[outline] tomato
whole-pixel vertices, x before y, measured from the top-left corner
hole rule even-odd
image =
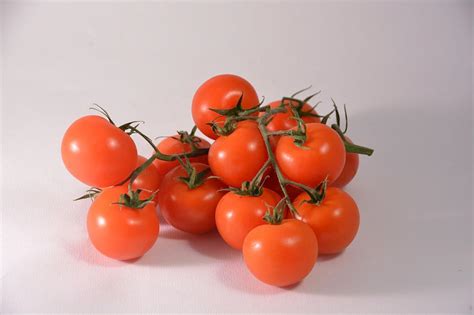
[[[135,179],[132,186],[134,190],[140,189],[149,193],[157,192],[160,186],[162,180],[162,176],[159,173],[155,165],[152,164],[147,167],[141,172],[139,174]],[[139,155],[136,167],[139,167],[146,162],[147,159]],[[157,194],[154,200],[157,201]],[[128,185],[128,180],[127,183]]]
[[[256,226],[265,224],[263,217],[269,208],[274,208],[281,199],[281,196],[269,189],[263,188],[262,194],[258,196],[240,195],[231,191],[224,195],[217,205],[216,214],[216,222],[217,228],[221,236],[227,244],[236,249],[242,249],[243,242],[247,234]]]
[[[252,121],[245,121],[240,123],[234,131],[229,135],[219,137],[211,146],[208,154],[209,164],[213,173],[229,186],[240,187],[243,182],[252,180],[253,178],[268,159],[268,157],[264,141],[256,123]]]
[[[243,109],[248,109],[257,106],[259,102],[257,94],[255,90],[251,84],[243,78],[235,75],[227,74],[221,74],[213,77],[202,84],[195,93],[192,103],[192,115],[195,123],[201,132],[210,138],[216,139],[217,136],[208,124],[214,121],[223,121],[224,118],[210,109],[229,109],[235,107],[240,97],[243,96],[241,105]]]
[[[222,189],[226,188],[220,181],[214,178],[206,178],[202,184],[195,188],[191,189],[179,177],[187,177],[187,172],[182,166],[178,166],[169,172],[164,178],[160,188],[159,197],[159,205],[162,215],[169,224],[176,228],[185,232],[196,234],[202,234],[210,231],[215,228],[215,212],[218,202],[225,193]],[[199,163],[192,163],[191,165],[196,168],[197,172],[201,172],[209,166]]]
[[[359,211],[355,202],[349,194],[338,188],[332,187],[328,187],[324,198],[320,205],[311,204],[303,201],[310,200],[308,195],[304,193],[297,197],[293,202],[302,220],[311,226],[318,240],[319,246],[319,252],[322,254],[334,254],[342,251],[352,242],[356,235],[359,227]]]
[[[318,242],[311,228],[304,222],[294,219],[283,220],[281,224],[271,224],[261,225],[250,231],[244,241],[243,248],[243,255],[245,263],[253,275],[262,282],[275,286],[283,287],[297,283],[306,277],[311,271],[316,262],[318,254]]]
[[[344,144],[337,132],[324,124],[316,123],[311,123],[306,125],[306,132],[307,138],[302,147],[296,145],[293,138],[289,136],[283,136],[278,143],[276,149],[276,160],[283,174],[287,179],[313,187],[317,186],[327,177],[329,183],[332,183],[341,173],[344,166],[346,154]]]
[[[119,201],[120,195],[128,192],[126,185],[105,188],[96,198],[93,202],[89,210],[87,218],[87,227],[90,240],[97,250],[108,257],[119,260],[129,260],[143,256],[153,245],[157,239],[159,231],[159,220],[155,209],[156,205],[152,202],[141,209],[134,209],[115,204],[114,203]],[[150,194],[142,193],[143,199]]]
[[[61,148],[62,159],[69,172],[76,178],[87,185],[101,188],[115,185],[126,179],[135,168],[137,161],[137,149],[132,139],[124,132],[100,116],[91,115],[82,117],[72,123],[63,136]]]
[[[268,131],[274,131],[289,130],[293,128],[297,127],[297,121],[294,119],[290,109],[289,110],[290,101],[285,101],[285,105],[288,112],[278,113],[272,116],[272,120],[270,122],[267,126]],[[302,120],[306,123],[320,123],[320,118],[316,116],[301,116]],[[300,111],[313,114],[317,114],[310,104],[305,103]],[[272,108],[276,108],[280,106],[282,100],[278,100],[267,104]],[[298,104],[295,102],[291,102],[292,107]],[[265,113],[263,112],[259,115],[264,115]]]
[[[341,173],[337,179],[333,182],[331,186],[338,187],[342,188],[352,181],[356,174],[359,166],[359,155],[355,153],[347,153],[346,151],[346,159],[344,167]],[[351,143],[352,143],[351,139],[349,137],[345,136],[346,140]]]
[[[174,154],[187,153],[191,151],[192,149],[190,144],[182,142],[179,135],[175,135],[164,139],[156,146],[159,151],[165,154],[169,155]],[[157,169],[159,174],[163,177],[172,169],[179,165],[179,163],[177,160],[173,161],[165,161],[157,159],[153,161],[153,163]],[[202,149],[211,147],[210,146],[209,142],[199,137],[194,136],[196,147]],[[196,162],[201,163],[208,164],[207,155],[203,155],[191,158],[190,159],[191,162]]]

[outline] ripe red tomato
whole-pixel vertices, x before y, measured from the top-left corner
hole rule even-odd
[[[278,113],[272,116],[272,120],[270,122],[267,126],[268,131],[274,131],[289,130],[293,128],[297,127],[297,122],[294,118],[289,108],[290,101],[285,101],[285,105],[288,112]],[[320,121],[319,117],[313,116],[301,116],[302,120],[306,123],[319,123]],[[312,106],[306,103],[305,103],[300,111],[307,112],[313,114],[317,114],[315,110],[313,110]],[[267,104],[272,108],[276,108],[280,106],[282,100],[278,100]],[[295,102],[291,102],[292,107],[298,104]],[[264,115],[265,113],[263,112],[259,115]]]
[[[71,124],[64,135],[61,147],[62,160],[70,173],[79,180],[87,185],[101,188],[115,185],[126,179],[136,167],[137,159],[137,149],[131,137],[105,119],[99,116],[91,115],[80,118]]]
[[[221,179],[227,185],[240,188],[243,182],[252,180],[259,170],[264,165],[268,158],[265,144],[256,123],[252,121],[245,121],[240,123],[234,131],[229,135],[219,137],[211,146],[208,154],[209,164],[213,173]]]
[[[221,236],[227,244],[236,249],[241,249],[245,238],[250,231],[257,226],[265,224],[263,218],[266,212],[269,208],[273,208],[277,205],[281,198],[277,193],[264,187],[261,196],[240,195],[231,191],[224,195],[217,205],[216,214],[216,222],[217,228]]]
[[[243,78],[235,75],[227,74],[215,76],[205,82],[199,87],[194,96],[192,103],[192,114],[194,121],[201,132],[210,138],[216,139],[217,135],[212,130],[208,123],[215,121],[223,121],[224,119],[218,114],[209,109],[229,109],[235,107],[239,99],[243,95],[241,104],[243,109],[248,109],[257,106],[259,102],[257,94],[255,90],[251,84]]]
[[[225,193],[222,189],[226,187],[220,181],[214,178],[208,178],[198,187],[191,189],[179,177],[187,177],[187,172],[182,166],[178,166],[169,172],[164,178],[160,188],[159,197],[159,206],[162,214],[168,223],[178,229],[189,233],[198,234],[209,232],[215,228],[215,213],[216,207],[219,201]],[[201,172],[209,166],[199,163],[192,163],[191,165],[196,168],[197,172]]]
[[[175,135],[164,139],[156,146],[159,151],[165,154],[170,155],[174,154],[187,153],[191,151],[192,149],[190,144],[181,142],[179,135]],[[168,172],[180,164],[177,160],[173,161],[166,161],[155,159],[153,163],[157,169],[161,177],[164,177]],[[203,149],[210,147],[210,143],[206,140],[196,136],[194,136],[196,143],[197,148]],[[191,158],[190,157],[190,161],[193,162],[208,164],[208,160],[207,155],[203,155]]]
[[[114,259],[121,260],[129,260],[143,256],[153,245],[158,237],[159,229],[159,222],[154,203],[150,203],[141,209],[134,209],[113,203],[118,202],[121,194],[127,193],[127,189],[126,185],[105,188],[96,198],[93,202],[89,210],[87,218],[87,228],[90,239],[95,248],[105,255]],[[142,192],[143,199],[150,195]]]
[[[331,186],[338,187],[342,188],[352,181],[356,174],[359,166],[359,155],[355,153],[347,153],[346,151],[346,159],[344,167],[341,173],[337,179],[331,184]],[[351,139],[348,138],[350,137],[345,136],[346,140],[351,143],[352,143]]]
[[[284,176],[293,181],[312,187],[319,185],[327,176],[329,183],[332,183],[341,173],[344,166],[346,154],[344,144],[337,132],[324,124],[316,123],[306,124],[306,130],[307,138],[302,147],[298,147],[294,142],[293,138],[289,136],[283,136],[278,143],[276,149],[276,159]]]
[[[134,190],[140,189],[149,193],[153,193],[158,191],[162,180],[162,176],[159,173],[155,165],[151,164],[142,171],[135,179],[132,186]],[[138,156],[137,164],[136,167],[138,167],[145,163],[147,159],[141,156]],[[157,195],[155,195],[155,200],[157,203]],[[128,180],[127,183],[128,185]]]
[[[272,224],[261,225],[250,231],[244,241],[243,248],[243,255],[245,263],[253,275],[262,282],[275,286],[283,287],[297,283],[306,277],[311,271],[316,262],[318,254],[318,242],[311,228],[304,222],[294,219],[283,220],[281,224],[272,225]]]
[[[332,187],[328,187],[326,193],[325,197],[319,206],[303,201],[311,199],[306,193],[303,193],[296,198],[293,203],[299,214],[302,221],[306,222],[313,230],[318,240],[320,254],[334,254],[342,251],[352,242],[356,235],[359,227],[359,211],[355,202],[350,195],[338,188]]]

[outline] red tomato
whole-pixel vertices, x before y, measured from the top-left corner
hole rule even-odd
[[[62,159],[69,172],[80,181],[90,186],[98,187],[102,188],[118,184],[127,178],[136,167],[137,159],[137,150],[134,142],[127,134],[100,116],[90,115],[78,119],[68,128],[63,138],[61,148]]]
[[[284,176],[288,179],[311,187],[315,187],[327,177],[330,184],[341,174],[345,161],[345,149],[344,144],[337,132],[324,124],[316,123],[306,124],[306,129],[307,138],[302,147],[298,147],[294,142],[294,138],[287,136],[283,136],[278,143],[276,149],[276,159]]]
[[[209,109],[229,109],[235,107],[239,99],[243,93],[242,104],[242,109],[248,109],[257,106],[259,102],[257,94],[255,90],[251,84],[243,78],[235,75],[228,74],[224,74],[213,77],[202,84],[195,93],[192,103],[192,114],[194,121],[201,132],[210,138],[216,139],[217,135],[212,130],[208,123],[215,121],[224,121],[223,117]]]
[[[359,166],[359,155],[355,153],[347,153],[346,151],[346,159],[344,167],[341,173],[337,179],[331,184],[331,186],[338,187],[342,188],[352,181],[356,174]],[[350,137],[345,136],[346,140],[351,143],[352,143],[351,139],[348,138]]]
[[[180,180],[180,177],[186,177],[187,173],[181,165],[172,170],[164,177],[159,194],[159,206],[162,214],[168,223],[178,229],[189,233],[198,234],[209,232],[215,228],[215,213],[216,207],[219,201],[225,193],[222,189],[226,187],[220,181],[214,178],[207,179],[199,186],[191,190],[187,184]],[[191,163],[199,173],[209,166],[199,163]]]
[[[228,185],[240,188],[243,182],[252,180],[253,178],[268,159],[265,143],[255,122],[245,121],[240,123],[236,129],[229,135],[219,137],[210,147],[208,159],[212,172]]]
[[[289,110],[290,101],[286,101],[285,105],[287,108],[287,112],[279,113],[272,116],[272,120],[270,122],[267,126],[268,131],[274,131],[289,130],[293,128],[297,127],[297,121],[294,119],[290,109]],[[301,116],[302,120],[306,123],[319,123],[320,121],[319,117],[311,116]],[[303,106],[301,110],[303,112],[307,112],[313,114],[317,114],[315,110],[313,110],[312,106],[306,103]],[[280,106],[282,100],[280,100],[269,103],[268,105],[272,108],[276,108]],[[296,106],[298,104],[295,102],[291,102],[292,106]],[[265,113],[263,112],[259,115],[264,115]]]
[[[152,163],[140,173],[136,178],[133,183],[132,188],[135,190],[140,189],[149,193],[157,192],[160,186],[162,180],[162,176],[159,173],[156,167]],[[136,167],[138,167],[145,163],[147,159],[139,155]],[[154,200],[157,201],[157,194]]]
[[[247,236],[244,241],[243,248],[243,255],[245,263],[253,275],[262,282],[275,286],[283,287],[297,283],[306,277],[311,271],[316,262],[318,254],[318,242],[313,232],[309,226],[303,222],[295,219],[287,219],[276,225],[268,224],[259,226],[253,229]]]
[[[269,208],[273,208],[277,205],[281,198],[278,194],[271,190],[264,188],[261,196],[244,196],[231,191],[224,195],[217,205],[216,214],[216,222],[217,228],[221,236],[227,244],[236,249],[241,249],[246,235],[256,226],[265,224],[263,218],[266,212]]]
[[[318,205],[302,201],[311,199],[306,193],[303,193],[295,199],[293,203],[299,214],[302,220],[311,226],[318,240],[320,254],[334,254],[342,251],[352,242],[356,235],[359,227],[359,210],[354,200],[345,192],[339,188],[329,187],[326,192],[325,199]]]
[[[181,142],[179,135],[175,135],[164,139],[156,146],[159,151],[165,154],[169,155],[174,154],[187,153],[191,151],[192,149],[190,144]],[[153,163],[157,169],[161,177],[164,177],[168,172],[180,164],[177,160],[173,161],[166,161],[155,159]],[[210,146],[209,142],[204,139],[194,136],[196,141],[197,148],[209,148]],[[204,155],[196,157],[190,158],[190,162],[194,162],[208,164],[207,155]]]
[[[159,222],[154,203],[150,203],[141,209],[134,209],[113,203],[118,202],[121,194],[127,193],[127,187],[124,185],[106,188],[99,194],[93,202],[89,210],[87,218],[87,228],[90,239],[95,248],[108,257],[119,260],[129,260],[143,256],[153,245],[158,237],[159,229]],[[142,193],[144,199],[150,194]]]

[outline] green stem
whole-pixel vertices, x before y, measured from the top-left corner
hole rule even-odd
[[[268,158],[271,163],[274,170],[276,174],[287,204],[289,208],[293,215],[299,215],[296,209],[292,203],[288,193],[285,186],[285,179],[277,163],[273,152],[271,146],[268,133],[266,127],[264,123],[268,118],[269,115],[272,115],[272,111],[268,112],[258,120],[258,126],[266,147]]]
[[[342,139],[344,143],[346,151],[346,152],[351,153],[361,154],[370,156],[373,154],[374,150],[370,148],[354,144],[347,141],[344,135],[344,134],[340,128],[337,124],[334,124],[330,126],[333,129],[337,132]]]

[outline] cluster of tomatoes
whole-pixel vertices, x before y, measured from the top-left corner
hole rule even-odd
[[[321,116],[309,102],[317,93],[303,99],[299,97],[305,90],[266,105],[260,104],[256,91],[248,81],[236,75],[218,75],[208,80],[199,87],[193,98],[192,113],[196,126],[190,132],[182,131],[165,138],[157,144],[139,130],[140,121],[133,121],[117,126],[105,110],[96,104],[93,108],[102,114],[81,117],[68,128],[63,138],[61,151],[64,164],[73,177],[92,187],[80,199],[89,197],[93,199],[87,218],[87,230],[92,244],[104,255],[120,260],[130,260],[144,255],[155,243],[159,234],[159,210],[167,222],[175,228],[188,233],[201,234],[217,229],[221,237],[229,246],[242,251],[245,263],[252,274],[261,281],[276,286],[286,286],[299,282],[311,272],[319,254],[333,254],[343,251],[355,238],[359,225],[359,212],[355,201],[341,188],[351,181],[357,172],[360,154],[371,155],[372,150],[352,143],[346,135],[347,126],[342,130],[339,110],[333,101],[333,111]],[[138,135],[151,145],[155,153],[147,158],[139,155],[131,135]],[[195,135],[196,128],[211,139],[213,143]]]

